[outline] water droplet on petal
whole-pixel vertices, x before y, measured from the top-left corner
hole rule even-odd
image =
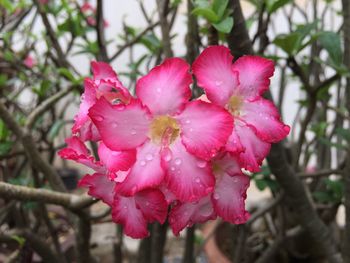
[[[199,177],[197,177],[196,179],[195,177],[195,182],[198,183],[202,182],[201,181]]]
[[[206,161],[202,160],[198,160],[197,162],[197,166],[200,168],[202,168],[206,167]]]
[[[192,132],[193,132],[193,128],[190,128],[189,131]]]
[[[148,202],[146,202],[145,205],[148,206],[151,204]]]
[[[187,124],[191,123],[192,122],[188,119],[184,122]]]
[[[175,171],[176,168],[173,166],[171,167],[170,168],[171,171]]]
[[[161,88],[157,88],[156,90],[159,94],[161,92]]]
[[[96,116],[95,119],[97,121],[103,121],[104,119],[104,117],[100,116]]]
[[[220,199],[220,195],[218,193],[214,193],[213,196],[214,199],[216,200]]]
[[[127,206],[125,204],[123,208],[126,209],[127,209]]]
[[[215,85],[218,86],[219,86],[224,82],[220,81],[216,80],[218,81],[215,81]]]
[[[132,135],[136,135],[136,130],[134,129],[132,129],[131,132]]]
[[[164,150],[163,148],[162,154],[163,160],[167,162],[169,162],[172,158],[172,153],[170,149],[169,148],[165,148]]]
[[[233,180],[234,183],[237,183],[239,181],[238,178],[234,177]]]
[[[183,162],[182,161],[180,158],[176,158],[175,160],[175,164],[178,165],[179,165]]]
[[[113,122],[112,125],[113,128],[115,128],[119,125],[115,122]]]
[[[153,154],[151,153],[146,154],[146,157],[145,157],[147,161],[149,161],[153,160]]]
[[[120,104],[117,108],[117,109],[121,111],[125,109],[125,105]]]
[[[141,166],[145,166],[146,165],[146,161],[142,160],[140,163]]]

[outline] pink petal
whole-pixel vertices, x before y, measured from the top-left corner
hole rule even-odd
[[[215,163],[216,169],[219,169],[219,171],[224,171],[231,176],[238,175],[240,175],[242,172],[236,157],[230,156],[232,155],[226,152],[222,152],[219,156],[214,159],[213,160],[214,165]],[[214,168],[214,173],[216,173],[215,170]]]
[[[193,154],[201,158],[208,160],[214,156],[220,149],[220,148],[226,144],[228,138],[232,132],[233,126],[233,120],[232,115],[225,110],[215,105],[201,101],[192,101],[186,105],[184,111],[176,118],[179,120],[181,127],[181,135],[182,141],[188,151]]]
[[[210,46],[203,51],[194,62],[192,66],[193,73],[196,77],[199,86],[204,89],[209,100],[214,103],[224,106],[228,101],[234,92],[239,83],[238,78],[237,72],[233,71],[232,68],[233,57],[230,52],[228,48],[224,46]]]
[[[131,94],[130,93],[122,84],[118,79],[112,79],[114,80],[106,79],[102,79],[98,81],[95,81],[98,88],[97,87],[97,92],[96,97],[99,98],[103,96],[106,100],[112,104],[117,100],[121,100],[119,101],[124,104],[128,104],[132,98]]]
[[[241,110],[243,115],[239,117],[245,122],[254,130],[259,138],[267,142],[271,143],[275,143],[285,138],[288,134],[290,130],[290,127],[281,122],[280,117],[276,108],[273,103],[265,99],[261,98],[257,98],[257,99],[251,102],[245,102]]]
[[[191,97],[191,92],[189,86],[192,82],[192,78],[189,72],[189,65],[183,60],[179,58],[171,58],[166,60],[160,65],[152,69],[148,74],[137,81],[136,90],[137,97],[141,100],[143,104],[147,106],[153,114],[158,115],[169,114],[173,114],[179,111],[183,106]]]
[[[241,166],[246,169],[252,172],[256,172],[260,171],[260,166],[263,160],[268,154],[270,150],[271,145],[259,139],[251,129],[251,128],[243,124],[236,120],[235,130],[240,139],[240,143],[245,146],[245,151],[239,154],[238,159]]]
[[[29,68],[33,68],[36,64],[36,62],[32,56],[31,55],[27,55],[27,56],[24,60],[24,62],[23,62],[25,66]]]
[[[240,140],[234,127],[233,130],[231,134],[228,139],[226,146],[226,150],[232,153],[233,154],[240,154],[240,153],[245,151],[245,147],[242,145]]]
[[[148,237],[149,233],[147,229],[147,222],[142,213],[140,209],[137,208],[136,203],[134,197],[125,197],[115,194],[112,210],[112,217],[113,221],[119,224],[123,225],[123,230],[126,235],[135,238],[143,238]]]
[[[58,153],[61,158],[66,159],[72,160],[78,163],[82,164],[91,168],[96,171],[103,173],[104,172],[104,168],[102,167],[100,163],[96,162],[85,145],[77,136],[72,136],[74,137],[68,138],[66,139],[67,147],[63,149],[61,149]]]
[[[165,185],[165,184],[159,186],[159,190],[162,191],[163,194],[168,205],[169,205],[175,201],[176,201],[177,198],[176,198],[175,194],[168,189]]]
[[[128,196],[134,195],[137,192],[147,188],[157,187],[162,181],[164,177],[164,172],[161,166],[160,157],[159,150],[160,152],[160,147],[150,141],[146,141],[143,145],[137,148],[136,163],[132,167],[129,173],[124,181],[116,186],[117,192],[123,195]]]
[[[103,98],[101,98],[96,103],[89,111],[89,115],[96,126],[100,134],[103,141],[107,147],[115,151],[134,149],[144,143],[147,138],[150,122],[150,118],[146,108],[144,108],[138,100],[134,100],[127,105],[112,105]]]
[[[174,143],[169,146],[172,153],[172,159],[162,160],[162,164],[167,172],[165,179],[167,186],[176,196],[180,200],[184,202],[198,200],[212,191],[215,183],[214,177],[211,171],[210,167],[206,161],[198,158],[189,153],[178,138]]]
[[[174,234],[177,235],[187,226],[190,227],[196,223],[203,223],[209,220],[216,218],[216,214],[214,211],[212,203],[209,197],[207,196],[197,202],[191,203],[189,202],[176,204],[171,210],[169,214],[169,222],[171,227]]]
[[[224,220],[234,224],[242,224],[246,222],[249,218],[249,213],[245,209],[246,190],[249,186],[249,177],[243,174],[239,175],[231,176],[226,173],[224,173],[221,178],[217,181],[215,189],[212,198],[213,203],[215,212]]]
[[[233,70],[240,72],[239,73],[239,95],[249,99],[253,99],[262,94],[267,90],[270,84],[270,77],[272,77],[274,72],[274,64],[271,60],[267,59],[257,56],[243,56],[238,59],[233,65]]]
[[[81,102],[78,113],[74,118],[75,123],[74,124],[72,128],[72,132],[74,133],[78,133],[80,129],[84,126],[84,124],[88,122],[88,124],[91,122],[89,115],[88,117],[89,110],[96,102],[96,88],[94,85],[93,81],[90,79],[86,78],[84,81],[84,92],[81,97]]]
[[[88,194],[96,198],[100,199],[107,204],[111,206],[112,206],[113,202],[114,190],[115,183],[109,180],[105,174],[95,173],[92,175],[85,175],[79,182],[79,186],[82,187],[88,187],[89,189]]]
[[[144,216],[147,220],[148,222],[152,222],[157,221],[163,224],[165,221],[167,215],[168,209],[168,205],[162,192],[156,189],[147,189],[137,193],[136,192],[135,199],[137,207],[141,210]]]
[[[89,141],[87,140],[96,141],[94,142],[102,140],[101,139],[100,135],[95,125],[94,125],[89,116],[89,120],[82,125],[77,132],[79,136],[82,141]]]
[[[108,171],[113,172],[122,171],[126,171],[135,163],[136,159],[136,151],[135,149],[123,151],[113,151],[108,148],[103,142],[101,142],[98,149],[98,153],[101,163],[106,167]]]
[[[104,62],[91,61],[91,68],[93,73],[94,79],[98,80],[103,79],[116,79],[117,77],[117,75],[113,69],[110,65]]]

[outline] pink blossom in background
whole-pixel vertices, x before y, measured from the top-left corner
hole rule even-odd
[[[73,137],[66,139],[67,147],[58,152],[61,157],[75,161],[92,169],[93,173],[84,176],[80,181],[79,185],[87,188],[90,195],[101,200],[112,208],[112,217],[115,222],[122,225],[126,235],[135,238],[143,238],[149,235],[147,225],[153,222],[164,223],[167,217],[173,233],[177,235],[186,227],[219,217],[228,222],[235,224],[243,224],[248,220],[249,214],[245,207],[246,192],[249,185],[249,178],[243,170],[258,171],[263,160],[269,152],[271,143],[279,141],[286,137],[289,132],[289,127],[282,123],[274,105],[261,96],[268,88],[274,69],[272,61],[260,57],[245,56],[232,63],[233,58],[227,48],[222,46],[213,46],[204,50],[194,63],[192,69],[200,87],[204,88],[206,95],[198,100],[190,100],[192,77],[189,64],[179,58],[171,58],[166,60],[136,82],[136,96],[132,96],[119,80],[117,75],[108,64],[101,62],[91,62],[93,77],[84,80],[85,90],[81,98],[81,103],[72,128]],[[91,154],[86,145],[86,141],[95,141],[98,146],[98,162]],[[82,9],[91,11],[92,7],[87,3]]]
[[[42,4],[48,4],[49,0],[39,0],[39,3]]]
[[[84,2],[84,4],[80,7],[80,11],[86,16],[86,21],[89,26],[96,26],[96,8],[92,6],[89,2]],[[103,20],[103,25],[105,28],[109,26],[109,22],[107,20]]]
[[[23,62],[25,66],[29,68],[33,68],[36,64],[36,62],[34,58],[30,55],[27,55]]]

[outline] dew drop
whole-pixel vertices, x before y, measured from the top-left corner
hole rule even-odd
[[[191,122],[188,118],[185,122],[186,124],[190,124]]]
[[[125,204],[123,208],[126,209],[127,209],[127,206]]]
[[[179,165],[183,162],[182,161],[180,158],[176,158],[175,160],[175,164],[178,165]]]
[[[192,132],[193,132],[193,128],[190,128],[189,131]]]
[[[96,115],[95,120],[99,121],[103,121],[104,119],[105,118],[101,116],[97,116]]]
[[[134,129],[131,130],[131,135],[136,135],[136,130]]]
[[[153,154],[149,153],[145,155],[147,156],[145,157],[147,161],[149,161],[153,160]]]
[[[146,165],[146,161],[142,160],[140,163],[141,166],[145,166]]]
[[[214,199],[216,200],[220,199],[220,195],[218,193],[214,193],[213,196]]]
[[[170,168],[171,171],[175,171],[176,168],[173,166],[171,167]]]
[[[121,105],[118,105],[117,109],[121,111],[125,109],[125,105],[119,104]]]
[[[162,157],[164,161],[169,162],[172,158],[172,153],[170,149],[169,148],[165,148],[162,152]]]
[[[197,162],[197,166],[200,168],[202,168],[206,167],[206,161],[202,160],[198,160]]]
[[[224,82],[220,81],[215,81],[215,85],[217,86],[219,86]]]
[[[195,177],[195,182],[198,183],[202,182],[201,181],[199,177],[197,177],[196,179]]]
[[[145,204],[147,207],[151,205],[149,204],[151,203],[147,202]]]
[[[115,122],[113,122],[112,125],[113,128],[115,128],[119,125]]]
[[[161,88],[157,88],[156,90],[159,94],[161,92]]]
[[[233,182],[236,183],[238,182],[238,179],[237,178],[233,178]]]

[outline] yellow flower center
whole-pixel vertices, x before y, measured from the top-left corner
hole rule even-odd
[[[151,124],[150,132],[150,136],[153,142],[165,144],[170,145],[179,135],[180,131],[180,127],[175,119],[171,117],[167,116],[159,116],[154,119]]]
[[[228,104],[226,106],[229,111],[232,115],[236,115],[236,116],[240,115],[240,109],[243,103],[243,98],[240,96],[233,95],[229,100]]]

